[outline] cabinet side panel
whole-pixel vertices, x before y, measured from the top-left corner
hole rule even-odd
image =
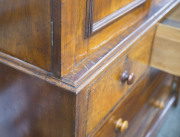
[[[16,1],[8,0],[1,0],[0,3],[0,51],[4,52],[10,55],[29,63],[39,67],[48,71],[52,70],[51,69],[51,23],[51,0],[14,0]]]

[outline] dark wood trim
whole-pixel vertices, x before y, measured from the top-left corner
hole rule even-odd
[[[86,9],[86,27],[85,31],[86,35],[84,36],[90,36],[92,33],[93,23],[92,19],[93,21],[93,8],[94,0],[87,0]]]
[[[51,41],[52,57],[52,70],[53,74],[59,77],[61,76],[61,0],[52,0],[51,3],[51,30],[52,28],[51,33]]]
[[[87,7],[86,5],[87,10],[86,13],[87,11],[86,18],[86,36],[88,36],[93,35],[91,34],[99,30],[115,21],[117,19],[123,16],[134,9],[138,7],[146,2],[146,0],[135,0],[126,6],[109,15],[98,21],[94,23],[93,20],[93,14],[94,0],[87,0]]]

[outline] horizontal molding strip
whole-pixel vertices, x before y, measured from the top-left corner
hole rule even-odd
[[[72,87],[74,86],[68,85],[68,84],[63,82],[62,80],[61,82],[61,79],[54,76],[53,75],[53,74],[42,69],[26,62],[14,57],[9,55],[2,52],[0,52],[0,63],[4,64],[17,70],[22,71],[20,72],[25,73],[39,78],[46,81],[51,84],[61,87],[71,92],[76,93],[76,88]]]

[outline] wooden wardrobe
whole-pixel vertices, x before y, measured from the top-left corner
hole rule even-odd
[[[172,107],[177,104],[179,91],[180,77],[180,0],[0,0],[0,137],[112,137],[154,137],[163,123]]]

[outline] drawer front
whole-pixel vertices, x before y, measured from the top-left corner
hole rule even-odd
[[[155,41],[154,42],[152,56],[151,62],[151,66],[152,66],[166,72],[170,73],[174,75],[180,76],[180,54],[180,6],[178,6],[166,19],[157,25]]]
[[[135,135],[135,137],[154,137],[157,132],[160,128],[161,125],[166,117],[169,110],[172,106],[174,102],[175,98],[173,94],[172,96],[172,78],[174,78],[170,75],[168,75],[161,83],[156,90],[155,93],[149,100],[142,110],[135,119],[129,126],[128,130],[121,136],[126,137],[130,137],[131,135]]]
[[[126,99],[121,103],[119,108],[113,112],[113,113],[106,122],[95,135],[97,137],[109,137],[109,136],[113,137],[117,136],[122,137],[126,136],[127,137],[133,136],[138,137],[144,137],[148,127],[151,123],[156,114],[160,111],[160,107],[158,110],[157,108],[161,106],[156,102],[162,102],[161,108],[162,110],[170,96],[170,90],[164,90],[164,85],[166,85],[166,83],[163,79],[166,74],[161,72],[161,74],[157,71],[155,72],[151,72],[148,77],[148,75],[139,83],[138,87],[134,89],[132,93],[130,93]],[[118,119],[122,119],[124,122],[125,120],[128,122],[128,126],[126,130],[122,131],[119,130],[121,129],[116,129]],[[170,85],[172,80],[171,76],[168,80],[168,88]],[[140,111],[145,109],[147,111],[141,111],[144,113],[139,113]],[[152,79],[157,79],[153,81]]]
[[[88,95],[88,100],[87,131],[87,135],[89,135],[93,130],[113,108],[117,103],[128,91],[137,81],[144,73],[148,67],[149,59],[150,57],[151,45],[154,32],[154,28],[152,30],[140,38],[134,45],[130,52],[119,59],[103,74],[89,86]],[[124,80],[124,82],[120,81],[122,80],[122,75],[123,75],[125,71],[130,74],[127,76],[132,76],[131,74],[133,73],[135,77],[134,82],[130,80],[130,83],[128,83],[128,80]]]
[[[146,12],[146,8],[147,10],[149,6],[150,7],[151,0],[87,0],[87,22],[86,20],[87,26],[87,36],[92,35],[92,33],[93,33],[112,23],[125,15],[130,14],[132,18],[132,16],[141,16],[140,13],[141,12]],[[127,23],[129,27],[130,23],[127,18],[126,24]]]

